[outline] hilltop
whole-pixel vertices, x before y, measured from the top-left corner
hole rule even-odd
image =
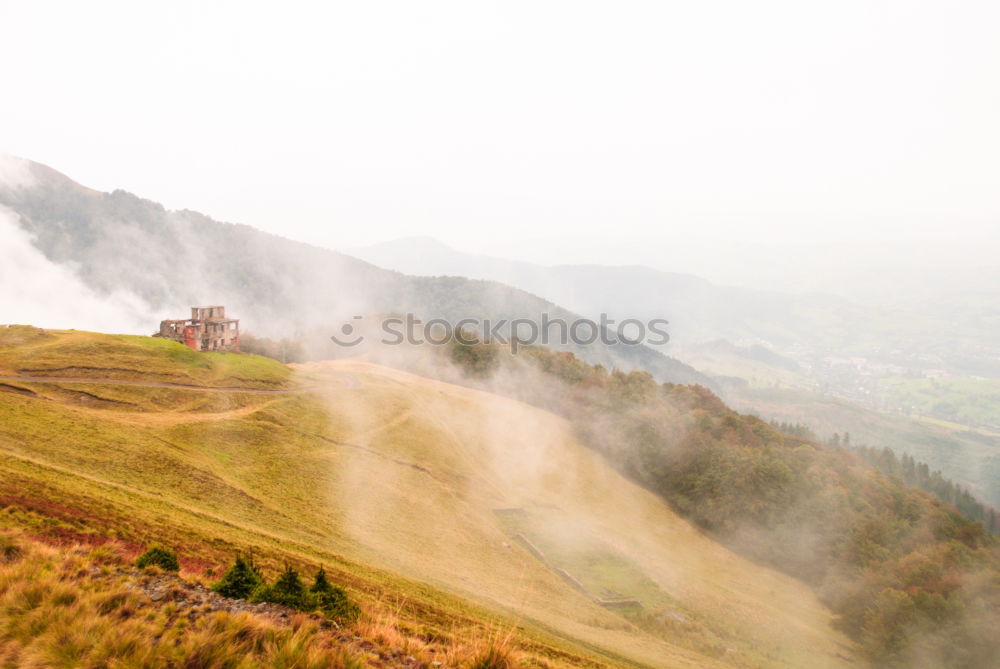
[[[465,644],[509,632],[528,666],[846,667],[854,645],[832,628],[832,616],[803,583],[737,555],[676,514],[663,500],[624,477],[581,443],[565,418],[515,400],[358,361],[315,363],[291,368],[254,355],[193,354],[178,344],[147,338],[13,327],[0,330],[0,491],[0,524],[59,545],[116,546],[135,551],[154,542],[177,548],[185,571],[196,576],[220,572],[236,550],[252,550],[271,575],[286,561],[307,570],[322,564],[362,607],[367,622],[390,619],[397,635],[431,634]]]

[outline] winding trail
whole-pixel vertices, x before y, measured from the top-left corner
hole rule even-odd
[[[321,388],[315,385],[283,389],[250,388],[235,386],[202,386],[191,384],[140,381],[113,379],[43,376],[16,375],[14,376],[0,376],[0,381],[8,381],[34,383],[73,384],[71,383],[88,384],[117,385],[162,388],[172,388],[188,390],[215,392],[236,392],[260,394],[286,394],[307,392]],[[349,388],[356,388],[360,386],[360,382],[352,375],[341,373],[336,374],[345,384]]]

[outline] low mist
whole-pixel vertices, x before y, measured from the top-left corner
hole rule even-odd
[[[4,259],[0,266],[0,319],[9,324],[28,324],[50,328],[75,329],[117,333],[148,334],[154,330],[158,319],[152,309],[141,299],[125,290],[121,290],[105,295],[98,294],[83,283],[71,268],[51,262],[33,245],[30,236],[18,226],[16,214],[0,206],[0,255]]]

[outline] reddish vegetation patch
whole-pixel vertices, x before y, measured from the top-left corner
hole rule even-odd
[[[63,548],[75,545],[85,545],[94,547],[104,545],[111,541],[109,537],[102,535],[79,532],[70,528],[62,527],[56,527],[48,530],[41,534],[28,534],[30,538],[49,545]]]
[[[80,532],[71,528],[61,527],[54,527],[40,534],[28,534],[29,537],[42,543],[58,547],[68,547],[76,545],[84,545],[92,547],[109,546],[115,549],[117,553],[121,555],[123,559],[132,560],[145,550],[140,544],[115,538],[100,534]]]
[[[81,532],[68,527],[54,527],[41,533],[27,534],[28,537],[46,545],[63,548],[79,545],[91,547],[108,547],[114,550],[124,562],[129,563],[134,562],[136,558],[147,550],[148,546],[140,543],[96,533]],[[218,570],[219,564],[213,561],[194,556],[181,556],[179,560],[181,568],[188,573],[204,575],[209,568]]]
[[[26,510],[35,512],[53,518],[65,521],[77,521],[81,520],[100,521],[98,517],[81,509],[69,507],[44,500],[12,495],[0,496],[0,506],[18,506]]]
[[[119,552],[125,560],[130,562],[133,561],[147,549],[140,543],[119,539],[115,539],[114,542]]]
[[[204,559],[196,557],[179,557],[180,567],[186,572],[204,575],[208,569],[218,569],[219,565],[217,563]]]

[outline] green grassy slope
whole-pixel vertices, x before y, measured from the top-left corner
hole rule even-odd
[[[220,353],[199,353],[166,339],[125,335],[108,335],[96,337],[91,333],[75,331],[48,331],[26,327],[9,327],[0,334],[0,375],[13,374],[36,376],[94,378],[114,380],[132,380],[217,387],[235,387],[268,389],[289,388],[292,374],[288,368],[271,360],[257,356],[237,356]]]
[[[575,440],[563,419],[518,402],[360,362],[319,363],[291,369],[264,358],[226,354],[195,354],[176,344],[157,339],[0,328],[0,376],[36,378],[0,381],[0,526],[18,527],[51,540],[99,544],[111,535],[129,546],[162,541],[179,548],[187,570],[218,569],[234,548],[253,548],[270,570],[286,560],[296,564],[324,563],[373,616],[384,612],[456,636],[494,628],[516,629],[520,644],[538,664],[583,666],[592,663],[678,667],[845,667],[851,646],[830,628],[830,615],[801,583],[732,554],[673,513],[656,496],[628,482]],[[598,597],[611,590],[644,602],[641,612],[605,608],[565,580],[553,567],[566,568]],[[513,508],[533,522],[529,532],[550,557],[546,565],[512,535],[519,533],[497,510]]]

